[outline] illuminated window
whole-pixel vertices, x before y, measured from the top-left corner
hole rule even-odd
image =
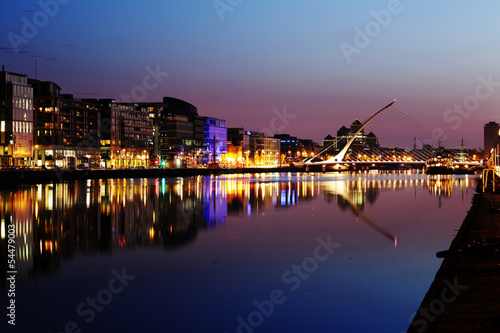
[[[0,124],[0,132],[5,132],[5,121],[1,121]]]

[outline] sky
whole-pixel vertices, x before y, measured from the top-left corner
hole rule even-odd
[[[499,121],[500,83],[499,2],[482,0],[470,1],[390,0],[386,1],[276,0],[147,0],[143,1],[109,0],[17,0],[0,3],[0,63],[9,71],[35,76],[35,59],[37,79],[56,82],[64,93],[72,94],[77,98],[112,98],[126,102],[154,102],[168,96],[182,99],[196,106],[200,115],[225,119],[228,127],[242,127],[249,130],[288,134],[320,143],[327,134],[335,135],[340,126],[348,126],[356,119],[365,120],[396,98],[396,109],[416,121],[422,128],[408,129],[402,142],[424,134],[411,132],[427,129],[427,140],[441,140],[445,147],[457,148],[462,136],[468,148],[483,147],[483,125],[491,121]],[[377,127],[380,144],[384,145],[384,129]]]

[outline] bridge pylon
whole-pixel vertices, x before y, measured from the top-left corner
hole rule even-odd
[[[360,126],[356,132],[354,132],[352,136],[347,143],[339,153],[335,156],[325,161],[321,161],[315,162],[311,161],[318,155],[322,153],[321,152],[312,158],[308,158],[298,163],[294,164],[294,166],[301,167],[309,165],[321,165],[336,164],[341,163],[345,156],[348,150],[360,132],[377,116],[385,110],[395,104],[396,100],[395,98],[393,101],[378,111],[367,120]],[[326,149],[322,150],[325,151]]]

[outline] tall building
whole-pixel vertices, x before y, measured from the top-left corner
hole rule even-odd
[[[204,117],[203,157],[202,163],[206,165],[214,162],[216,163],[225,162],[225,158],[227,153],[227,129],[225,124],[225,120],[209,117]]]
[[[30,165],[33,154],[33,88],[28,82],[27,75],[5,71],[3,65],[0,74],[0,161],[2,165]]]
[[[308,139],[300,139],[301,144],[303,153],[302,154],[303,156],[307,156],[311,157],[316,153],[318,145],[312,140]]]
[[[491,150],[495,147],[499,138],[500,125],[497,123],[492,121],[484,125],[484,159],[487,160],[491,154]]]
[[[60,167],[68,167],[68,160],[75,157],[74,152],[63,152],[64,148],[62,144],[63,140],[63,132],[61,112],[62,102],[62,97],[60,93],[61,88],[55,82],[28,79],[28,83],[33,86],[33,101],[34,145],[33,164],[39,166],[56,165]]]
[[[343,126],[337,131],[337,136],[332,138],[331,134],[324,138],[322,144],[324,148],[330,147],[326,153],[330,155],[334,155],[340,151],[347,143],[353,136],[353,135],[362,125],[360,121],[356,120],[350,125],[350,129]],[[378,138],[371,132],[365,135],[364,129],[358,133],[351,146],[349,151],[360,151],[377,149],[379,146]]]
[[[277,134],[272,137],[278,139],[280,143],[280,147],[281,163],[290,163],[297,160],[301,159],[302,155],[302,146],[301,142],[297,137],[291,136],[288,134]]]
[[[61,109],[62,103],[62,97],[60,93],[61,88],[55,82],[28,79],[28,83],[32,85],[33,89],[33,106],[34,138],[34,145],[42,146],[62,145]]]
[[[151,117],[154,118],[154,157],[167,167],[183,167],[188,165],[201,158],[203,154],[204,118],[198,115],[198,111],[196,107],[189,103],[179,99],[168,97],[164,97],[162,103],[140,103],[140,105],[152,110]]]
[[[137,104],[118,103],[113,99],[102,99],[98,101],[101,112],[101,127],[100,136],[101,162],[103,166],[117,168],[140,167],[145,167],[149,165],[150,157],[150,151],[153,147],[153,120],[150,116],[148,108]]]
[[[232,166],[239,167],[243,167],[249,164],[250,146],[250,132],[246,131],[242,128],[227,128],[227,155],[226,159],[228,164]]]
[[[271,138],[265,137],[264,133],[258,132],[251,132],[250,137],[250,160],[253,161],[254,166],[275,166],[279,165],[280,140],[275,138]]]
[[[71,94],[60,94],[61,88],[54,82],[29,79],[29,83],[33,86],[34,94],[33,100],[34,106],[33,110],[34,124],[34,164],[40,166],[74,167],[82,163],[88,163],[98,167],[100,160],[99,152],[100,136],[100,110],[94,100],[88,101],[75,100]]]
[[[61,159],[58,153],[62,148],[62,137],[61,115],[62,97],[60,93],[61,89],[58,85],[53,82],[28,79],[28,81],[33,87],[33,124],[34,128],[33,135],[34,146],[33,151],[33,164],[37,166],[56,165],[63,167],[67,166],[62,157]]]
[[[74,164],[88,163],[89,165],[98,166],[100,162],[100,140],[101,124],[100,120],[101,114],[98,104],[95,101],[75,100],[71,94],[64,94],[62,102],[61,113],[62,143],[65,148],[62,153],[65,160],[68,166],[74,166]]]

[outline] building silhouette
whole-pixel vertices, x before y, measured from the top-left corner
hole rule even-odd
[[[55,82],[28,79],[28,83],[33,87],[33,119],[35,131],[33,132],[35,145],[47,147],[47,149],[51,149],[55,146],[62,145],[62,133],[63,127],[61,126],[62,122],[61,116],[62,100],[63,98],[60,93],[61,88]]]
[[[500,126],[498,123],[492,121],[484,125],[484,158],[486,161],[489,157],[493,148],[496,147],[499,136]]]
[[[280,155],[281,163],[290,163],[302,159],[302,153],[303,147],[301,141],[297,137],[286,134],[277,134],[272,137],[279,140],[280,144]]]
[[[347,143],[353,136],[353,135],[363,124],[356,119],[350,126],[350,128],[343,126],[337,131],[337,135],[335,137],[328,135],[324,138],[322,144],[324,148],[331,147],[324,153],[332,155],[336,155]],[[377,137],[372,131],[366,135],[363,128],[357,135],[350,147],[349,151],[358,152],[368,151],[373,150],[377,150],[379,147],[379,142]]]

